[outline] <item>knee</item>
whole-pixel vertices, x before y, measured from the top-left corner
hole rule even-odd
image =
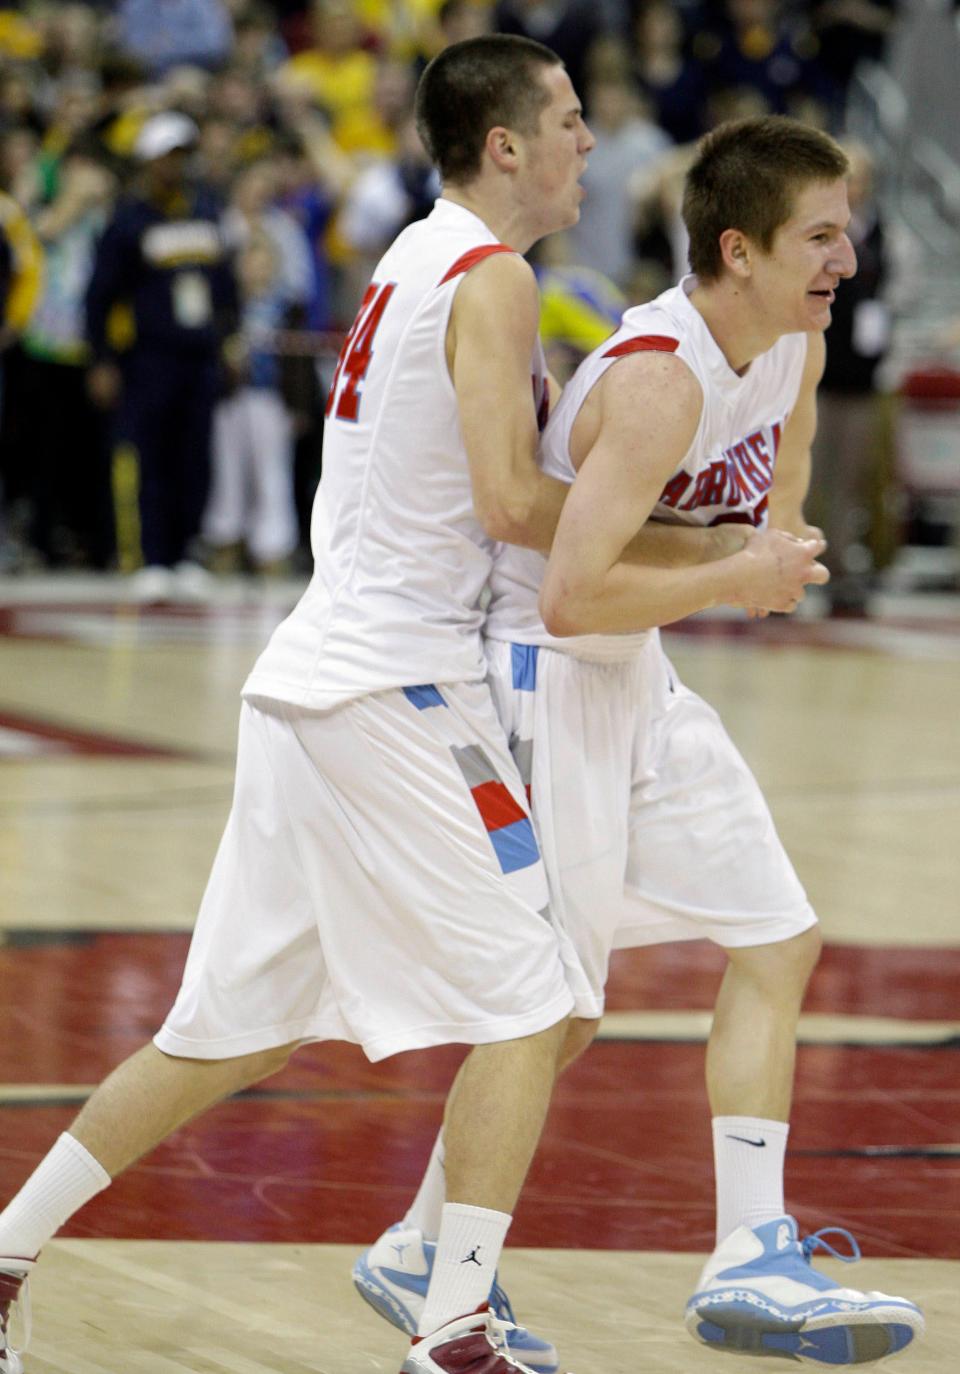
[[[752,947],[728,952],[730,962],[739,975],[779,997],[792,994],[801,996],[822,951],[822,935],[817,924],[797,936],[768,945]]]

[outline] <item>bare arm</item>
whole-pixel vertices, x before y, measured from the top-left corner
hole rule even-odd
[[[538,336],[539,304],[535,279],[529,266],[516,254],[495,254],[472,269],[456,291],[447,338],[447,359],[457,396],[460,421],[469,462],[476,514],[483,528],[493,539],[547,551],[551,544],[568,486],[541,473],[536,464],[537,427],[531,376],[531,360]]]
[[[686,365],[671,355],[650,353],[625,358],[608,370],[599,383],[600,419],[597,436],[580,469],[560,519],[541,594],[540,609],[548,629],[554,634],[625,633],[669,623],[716,604],[756,606],[772,610],[791,610],[803,594],[804,582],[826,579],[826,571],[813,562],[822,545],[802,542],[778,531],[757,536],[741,551],[711,562],[684,567],[659,567],[624,561],[624,551],[636,532],[644,527],[664,485],[682,461],[696,433],[702,402],[700,387]]]
[[[755,534],[753,525],[731,523],[708,527],[701,526],[673,524],[648,520],[627,544],[622,555],[623,561],[663,568],[682,568],[716,561],[740,551]]]
[[[774,469],[774,479],[769,500],[769,521],[771,526],[804,537],[810,537],[812,530],[803,517],[803,507],[809,486],[811,467],[811,448],[817,425],[816,393],[825,365],[825,343],[822,334],[809,334],[808,338],[807,355],[797,401],[784,430]]]

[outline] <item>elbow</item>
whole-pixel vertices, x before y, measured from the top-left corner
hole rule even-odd
[[[558,638],[564,638],[590,632],[592,627],[588,624],[575,598],[564,590],[562,586],[558,587],[548,578],[541,589],[538,601],[539,611],[545,627],[549,634]]]

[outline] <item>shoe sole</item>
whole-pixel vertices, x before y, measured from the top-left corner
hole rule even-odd
[[[415,1335],[417,1330],[417,1321],[404,1304],[379,1282],[362,1257],[355,1263],[352,1273],[353,1283],[359,1295],[382,1317],[392,1325],[410,1336]]]
[[[685,1318],[686,1328],[694,1338],[714,1350],[760,1357],[787,1358],[803,1363],[832,1367],[873,1362],[902,1351],[924,1330],[921,1315],[899,1307],[876,1308],[860,1313],[835,1313],[818,1317],[778,1318],[770,1312],[759,1310],[745,1301],[727,1303],[706,1303],[688,1308]]]

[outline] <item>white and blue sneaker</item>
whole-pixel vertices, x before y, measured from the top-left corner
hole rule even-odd
[[[924,1319],[918,1307],[906,1299],[874,1291],[866,1293],[843,1287],[811,1266],[810,1256],[817,1247],[848,1263],[860,1258],[860,1249],[850,1232],[830,1226],[800,1241],[796,1220],[786,1215],[753,1229],[741,1226],[720,1245],[705,1266],[697,1290],[686,1306],[685,1323],[690,1334],[714,1350],[746,1355],[779,1357],[819,1366],[837,1366],[866,1363],[898,1353],[924,1332]],[[832,1233],[846,1237],[854,1253],[842,1255],[822,1237]]]
[[[353,1281],[358,1292],[376,1311],[393,1325],[412,1336],[416,1335],[420,1315],[423,1310],[432,1270],[436,1244],[425,1240],[420,1229],[406,1227],[401,1223],[390,1227],[374,1245],[359,1257],[353,1266]],[[494,1317],[504,1324],[509,1354],[535,1374],[557,1374],[560,1360],[553,1345],[516,1325],[509,1300],[495,1278],[489,1301]]]

